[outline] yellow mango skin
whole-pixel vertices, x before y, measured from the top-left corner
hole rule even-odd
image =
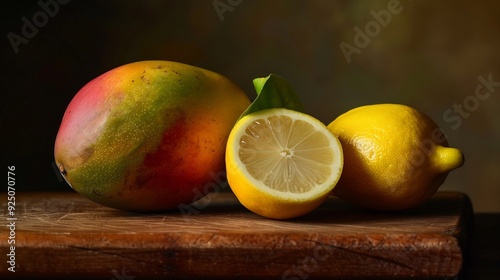
[[[96,202],[109,207],[131,211],[161,211],[175,208],[182,204],[189,204],[200,198],[200,193],[206,194],[207,187],[217,182],[225,175],[224,159],[226,142],[232,128],[239,116],[251,104],[248,96],[237,86],[226,78],[214,72],[181,63],[166,61],[142,61],[124,65],[109,71],[91,81],[78,92],[68,106],[62,120],[55,142],[54,153],[57,165],[68,183],[78,192]]]

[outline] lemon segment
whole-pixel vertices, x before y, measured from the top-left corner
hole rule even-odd
[[[340,142],[327,128],[323,123],[309,115],[288,109],[277,108],[264,110],[249,114],[236,123],[229,137],[226,152],[227,178],[230,186],[240,202],[251,211],[268,218],[283,219],[301,216],[313,210],[321,204],[331,192],[339,179],[342,171],[343,161],[343,155]]]

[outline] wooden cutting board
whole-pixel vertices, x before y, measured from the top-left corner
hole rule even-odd
[[[267,219],[254,214],[243,208],[231,193],[214,193],[188,208],[156,214],[139,214],[124,212],[100,206],[75,193],[17,193],[15,212],[15,272],[8,271],[5,260],[11,248],[8,242],[10,217],[7,211],[7,193],[2,195],[4,217],[0,244],[3,268],[0,272],[0,279],[21,278],[69,279],[73,277],[123,280],[192,278],[235,279],[255,278],[303,280],[321,278],[350,279],[453,279],[460,273],[471,240],[472,208],[467,195],[455,192],[439,192],[425,204],[415,209],[394,213],[373,212],[356,208],[332,197],[317,210],[298,219],[282,221]]]

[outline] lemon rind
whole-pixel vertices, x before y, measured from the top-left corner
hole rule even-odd
[[[325,182],[315,187],[310,191],[301,193],[294,193],[278,191],[266,186],[262,188],[263,182],[253,177],[247,170],[246,166],[238,156],[233,157],[235,166],[232,168],[237,168],[248,182],[247,183],[264,193],[278,200],[293,202],[309,201],[324,196],[332,191],[339,179],[342,172],[343,164],[343,153],[340,141],[328,129],[322,122],[311,116],[300,112],[282,108],[275,108],[273,109],[266,109],[247,115],[240,119],[233,129],[233,132],[230,136],[229,141],[239,141],[244,134],[246,129],[250,123],[257,119],[261,118],[265,119],[275,115],[283,115],[288,116],[295,120],[297,119],[306,120],[317,130],[324,133],[329,140],[330,146],[335,157],[330,169],[330,175]],[[232,145],[232,155],[238,155],[239,145]],[[299,116],[302,118],[297,118]]]

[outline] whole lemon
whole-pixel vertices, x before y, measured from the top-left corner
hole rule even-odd
[[[397,104],[377,104],[363,106],[353,109],[341,115],[327,126],[339,138],[344,152],[344,167],[340,180],[333,193],[343,200],[362,207],[375,210],[400,210],[414,207],[421,204],[434,194],[446,178],[450,171],[463,165],[464,159],[462,152],[458,149],[448,147],[447,139],[441,129],[428,117],[415,109],[405,105]]]

